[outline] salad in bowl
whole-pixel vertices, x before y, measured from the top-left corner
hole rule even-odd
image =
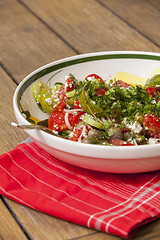
[[[15,115],[19,124],[28,125],[44,126],[46,130],[30,129],[24,129],[30,137],[34,141],[49,154],[69,164],[92,170],[115,173],[134,173],[160,170],[160,97],[160,53],[114,51],[116,52],[104,52],[84,54],[55,61],[41,67],[31,73],[21,81],[14,94],[13,103]]]
[[[144,86],[140,85],[129,84],[120,79],[111,79],[108,84],[106,81],[96,74],[89,74],[82,81],[77,80],[73,74],[69,74],[65,76],[65,80],[64,84],[57,82],[51,86],[40,81],[36,82],[32,87],[32,93],[37,104],[41,110],[48,113],[48,119],[39,122],[38,124],[43,124],[56,134],[69,140],[82,143],[117,146],[130,146],[146,144],[156,144],[160,142],[160,74],[157,74],[147,79]]]

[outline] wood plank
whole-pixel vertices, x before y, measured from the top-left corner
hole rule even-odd
[[[151,4],[151,5],[155,7],[155,9],[159,10],[160,12],[160,1],[158,0],[146,0],[147,2]]]
[[[117,237],[111,236],[107,234],[101,233],[73,224],[55,218],[20,205],[10,200],[6,199],[6,201],[16,215],[20,220],[20,221],[29,234],[35,238],[32,239],[37,239],[42,240],[46,239],[46,235],[48,240],[53,239],[53,235],[55,240],[66,239],[70,239],[78,237],[82,237],[79,239],[92,239],[93,240],[98,238],[99,240],[106,239],[104,240],[114,239],[120,239]],[[2,105],[0,117],[0,120],[2,124],[2,130],[0,133],[0,139],[3,139],[2,143],[2,147],[1,151],[3,152],[11,150],[15,146],[27,136],[23,131],[10,127],[10,121],[14,120],[14,115],[12,107],[12,96],[16,86],[2,69],[0,69],[0,76],[1,74],[0,82],[1,87],[3,90],[0,96],[0,102],[7,102],[7,108],[6,105]],[[150,223],[147,227],[145,226],[137,233],[134,239],[140,240],[141,239],[153,239],[158,240],[160,235],[160,220],[158,220],[153,223]],[[5,234],[9,234],[7,230]],[[5,213],[3,214],[6,216],[8,215]],[[10,219],[9,222],[10,225]]]
[[[35,0],[29,1],[24,0],[23,3],[27,4],[28,8],[23,4],[14,0],[2,0],[0,10],[0,26],[1,30],[0,35],[0,59],[3,65],[12,76],[19,82],[27,74],[36,68],[44,64],[57,59],[75,54],[93,51],[114,50],[136,50],[155,51],[159,52],[159,48],[152,43],[113,14],[94,0],[86,1],[63,0],[59,1],[54,0],[50,1]],[[21,222],[24,227],[33,239],[71,239],[75,238],[84,239],[114,239],[120,239],[119,237],[115,237],[60,220],[42,213],[37,212],[4,198]],[[12,95],[16,86],[2,69],[0,70],[1,78],[0,82],[1,86],[1,110],[2,130],[0,134],[2,145],[1,152],[9,151],[27,136],[23,131],[14,128],[10,129],[10,123],[14,118],[12,106]],[[140,230],[134,239],[158,239],[160,234],[160,220],[155,222],[144,227],[144,231]],[[7,231],[12,232],[11,228],[6,228]],[[3,236],[9,234],[4,232]],[[2,239],[9,239],[8,236]],[[97,21],[99,25],[97,29]]]
[[[5,240],[3,239],[12,240],[14,239],[19,240],[24,240],[28,239],[25,235],[24,233],[16,222],[15,220],[8,210],[5,206],[1,199],[0,200],[0,240]]]
[[[115,0],[109,1],[111,0],[100,0],[100,2],[104,4],[106,7],[111,9],[117,15],[118,15],[135,28],[143,34],[149,39],[155,43],[160,47],[160,1],[158,0],[157,1],[153,0],[149,1],[129,0],[118,0],[120,1]]]
[[[69,239],[88,234],[94,232],[94,230],[89,229],[58,219],[28,208],[24,206],[18,204],[6,198],[4,198],[7,203],[19,220],[28,233],[33,239],[46,240],[46,235],[48,240],[52,240],[54,235],[54,240]],[[12,98],[16,85],[7,75],[0,67],[0,85],[2,90],[0,96],[0,103],[5,103],[1,105],[0,111],[1,111],[0,117],[1,127],[0,135],[0,139],[4,139],[1,142],[1,154],[8,151],[12,149],[22,141],[28,136],[24,131],[10,126],[10,122],[15,120],[15,119],[12,107]],[[4,207],[0,205],[0,215]],[[18,240],[21,238],[4,238],[7,239],[14,239]],[[9,234],[7,230],[5,235]],[[8,217],[8,225],[10,221]],[[6,218],[4,222],[7,222]],[[0,235],[1,233],[1,227],[0,229]],[[25,239],[24,237],[20,239]],[[0,222],[1,224],[1,217]],[[3,219],[3,213],[2,216]]]
[[[25,1],[23,2],[29,7],[27,8],[19,1],[10,0],[1,2],[0,14],[1,18],[0,25],[0,39],[0,52],[1,50],[0,60],[8,71],[15,78],[18,83],[29,73],[39,67],[47,63],[58,59],[77,54],[66,43],[76,48],[77,52],[82,53],[97,51],[112,50],[132,50],[153,51],[158,52],[159,48],[149,41],[136,31],[132,29],[125,23],[115,16],[109,11],[93,0],[87,1],[83,0],[79,1],[70,0],[69,5],[67,0],[55,1],[57,0],[48,0],[47,3],[43,0]],[[99,24],[99,28],[97,28],[97,21]],[[58,35],[54,34],[55,31]],[[34,15],[31,11],[34,11]],[[38,17],[35,16],[36,13]]]
[[[0,82],[1,90],[0,99],[0,103],[2,103],[0,109],[0,120],[1,126],[0,137],[1,141],[0,154],[1,154],[8,151],[12,149],[25,139],[29,136],[22,130],[14,128],[9,124],[13,121],[16,121],[13,110],[12,103],[13,95],[16,88],[16,85],[8,76],[3,70],[4,69],[0,68]]]
[[[160,219],[148,224],[141,227],[133,237],[132,239],[137,240],[159,240],[160,234]],[[115,240],[122,239],[117,236],[109,235],[111,234],[102,233],[98,233],[98,235],[95,233],[88,235],[79,238],[79,240],[111,240]]]
[[[42,240],[46,240],[46,236],[47,236],[47,240],[52,240],[73,239],[81,236],[85,236],[95,232],[96,233],[98,233],[94,230],[93,230],[74,224],[62,220],[37,211],[31,209],[18,204],[8,199],[6,199],[6,200],[9,205],[13,210],[16,215],[20,220],[22,224],[25,228],[29,234],[34,239]]]
[[[21,0],[27,7],[45,22],[61,36],[71,45],[75,47],[79,53],[92,52],[96,51],[121,50],[129,50],[152,51],[159,52],[159,47],[156,46],[147,39],[133,28],[132,28],[126,23],[110,11],[97,1],[93,0],[88,1],[84,0],[79,1],[69,0],[71,1],[63,0],[59,1],[53,0],[47,0],[47,2],[42,0],[34,0],[30,1],[26,0]],[[112,5],[112,1],[108,0],[103,2],[107,4],[110,2]],[[117,0],[113,1],[118,5]]]
[[[12,76],[19,82],[28,74],[37,68],[43,65],[58,59],[72,55],[75,55],[75,52],[66,44],[50,30],[22,5],[15,0],[8,0],[6,1],[1,1],[0,6],[0,45],[0,60],[5,67]]]
[[[104,233],[99,232],[95,233],[88,235],[83,236],[77,239],[80,240],[98,240],[96,239],[101,240],[120,240],[120,239],[122,240],[122,238],[118,237],[119,236],[115,236],[105,233]]]

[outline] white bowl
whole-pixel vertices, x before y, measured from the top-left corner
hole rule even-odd
[[[85,54],[71,57],[56,61],[48,64],[36,70],[30,74],[20,83],[15,92],[13,100],[14,110],[17,121],[22,124],[27,124],[29,123],[23,116],[20,111],[18,102],[20,98],[24,110],[28,110],[35,117],[41,120],[49,116],[41,112],[33,98],[31,88],[32,84],[36,81],[42,81],[46,83],[48,79],[52,76],[51,83],[59,82],[63,82],[66,75],[70,73],[74,74],[78,80],[83,80],[89,73],[95,73],[99,75],[104,79],[108,78],[116,72],[123,71],[142,77],[147,78],[156,68],[160,67],[160,53],[138,52],[123,52],[120,51],[116,52],[102,52]],[[116,173],[134,173],[160,170],[160,144],[150,145],[128,146],[108,146],[94,145],[75,142],[63,139],[52,135],[40,130],[25,130],[37,144],[45,150],[57,158],[68,163],[87,169],[105,172]]]

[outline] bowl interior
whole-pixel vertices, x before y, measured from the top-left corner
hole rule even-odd
[[[31,115],[41,120],[48,118],[48,114],[42,112],[38,107],[32,95],[32,85],[37,81],[42,81],[46,84],[50,78],[49,84],[52,85],[57,82],[65,82],[65,76],[71,73],[79,80],[83,80],[89,74],[94,73],[99,75],[104,79],[109,80],[116,72],[126,72],[147,79],[148,77],[155,69],[160,68],[160,54],[155,53],[133,52],[105,52],[101,53],[94,53],[75,56],[60,60],[46,65],[36,70],[25,78],[16,89],[13,102],[15,114],[18,122],[22,124],[26,124],[28,123],[21,112],[21,106],[24,111],[29,111]],[[79,143],[56,137],[43,131],[29,130],[25,130],[44,150],[61,160],[77,166],[93,170],[114,173],[132,173],[159,170],[160,168],[160,145],[158,144],[153,145],[125,146],[105,146]]]
[[[65,59],[55,62],[49,64],[35,71],[23,80],[22,84],[19,89],[18,95],[21,100],[21,104],[24,110],[28,110],[33,116],[41,120],[47,118],[48,114],[43,113],[37,106],[37,105],[33,98],[32,91],[32,85],[37,81],[41,81],[46,83],[50,79],[49,83],[51,86],[56,82],[65,82],[65,76],[71,73],[79,80],[83,80],[87,75],[91,73],[95,73],[99,75],[104,79],[108,80],[117,72],[127,72],[147,79],[150,74],[157,68],[160,66],[160,56],[154,55],[154,54],[130,53],[123,52],[117,53],[113,52],[107,53],[102,53],[81,55]]]

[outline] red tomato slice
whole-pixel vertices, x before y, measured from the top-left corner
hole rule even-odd
[[[160,119],[156,116],[153,114],[149,114],[144,116],[143,125],[147,130],[150,137],[159,138],[160,138]]]
[[[75,100],[73,104],[74,104],[74,109],[82,109],[82,108],[78,100],[79,99]]]
[[[65,93],[58,93],[58,96],[60,100],[66,100],[67,98],[67,97]]]
[[[96,95],[98,96],[102,95],[103,96],[108,89],[106,88],[97,88],[96,91]]]
[[[108,140],[109,144],[113,144],[115,146],[134,146],[134,144],[132,144],[126,141],[118,139],[112,137]]]
[[[73,127],[75,127],[75,125],[79,123],[81,120],[82,122],[81,116],[86,112],[79,112],[73,116]]]
[[[121,129],[121,131],[123,134],[128,132],[129,130],[129,129],[125,127]]]
[[[83,126],[80,128],[74,128],[73,135],[69,140],[73,141],[77,141],[76,142],[80,140],[83,140],[86,135],[87,137],[89,129],[87,126]],[[82,136],[82,133],[84,130],[84,134]]]
[[[83,128],[80,129],[76,128],[73,133],[73,136],[69,138],[69,140],[74,141],[76,141],[76,143],[79,139],[82,133]]]
[[[152,97],[156,97],[154,96],[160,91],[155,87],[146,87],[146,90],[149,96],[150,94]]]
[[[65,122],[65,113],[61,111],[52,111],[48,120],[48,126],[51,131],[54,131],[52,130],[59,132],[61,132],[63,130],[67,130],[68,128]]]
[[[84,79],[87,80],[89,76],[90,77],[94,77],[96,79],[100,79],[100,82],[104,82],[104,81],[99,75],[95,74],[90,74]]]
[[[122,80],[118,80],[113,83],[113,87],[118,85],[119,86],[126,88],[130,86],[130,85],[125,82],[122,81]]]
[[[57,104],[54,108],[54,109],[58,111],[62,111],[66,106],[66,102],[67,101],[63,100]]]
[[[62,94],[63,96],[63,94],[72,90],[76,87],[72,78],[73,77],[69,77],[65,82],[62,87],[58,94],[58,96],[60,99]]]

